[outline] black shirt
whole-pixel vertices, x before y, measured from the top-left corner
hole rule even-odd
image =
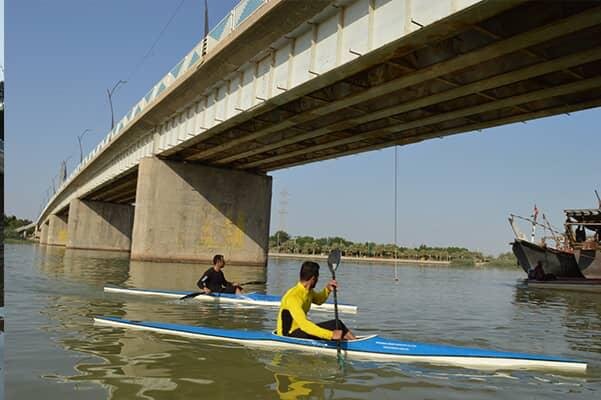
[[[226,280],[222,271],[216,271],[212,266],[204,273],[197,283],[197,286],[202,289],[206,287],[210,289],[213,292],[222,292],[224,288],[232,284]]]

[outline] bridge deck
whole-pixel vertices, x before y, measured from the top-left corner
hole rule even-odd
[[[480,21],[474,21],[471,14],[478,12],[478,6],[417,31],[376,52],[378,56],[361,59],[356,63],[365,66],[362,70],[339,79],[340,73],[334,70],[314,79],[323,82],[323,87],[296,99],[266,110],[221,131],[200,136],[184,148],[165,151],[164,156],[234,168],[268,171],[396,145],[403,145],[439,137],[594,107],[601,105],[601,9],[596,2],[569,4],[557,2],[543,4],[539,2],[520,5]]]
[[[402,22],[413,26],[409,33],[378,47],[373,41],[380,40],[376,31],[393,25],[375,5],[383,6],[382,1],[345,2],[348,7],[332,7],[329,1],[314,1],[295,8],[290,1],[275,1],[248,21],[247,29],[222,44],[222,48],[172,88],[155,101],[153,108],[141,113],[128,129],[115,143],[132,148],[125,154],[107,155],[107,159],[79,175],[80,189],[67,188],[53,200],[41,217],[68,205],[68,199],[74,195],[108,201],[130,203],[134,201],[137,159],[152,154],[165,158],[263,173],[279,169],[397,145],[405,145],[430,139],[600,106],[601,101],[601,7],[598,2],[569,2],[483,1],[432,23],[414,20]],[[366,45],[345,40],[341,28],[350,25],[348,9],[359,3],[366,5],[366,17],[356,21],[366,21]],[[304,80],[294,85],[299,60],[282,75],[282,66],[291,64],[290,57],[304,57],[298,46],[307,46],[308,57]],[[318,64],[331,62],[320,47],[329,37],[334,65],[327,68]],[[268,43],[254,54],[244,43]],[[243,89],[245,81],[252,90],[251,103],[244,103],[248,95]],[[281,19],[284,11],[297,13],[296,18]],[[277,29],[293,31],[282,36]],[[105,173],[106,168],[114,168],[116,172]],[[311,23],[297,25],[304,18]],[[254,68],[248,68],[249,58]]]

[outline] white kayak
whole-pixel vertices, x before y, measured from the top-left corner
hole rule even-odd
[[[552,356],[527,354],[460,347],[409,342],[383,338],[377,335],[359,337],[357,340],[341,342],[342,353],[345,357],[376,361],[425,362],[442,365],[450,365],[476,369],[497,370],[531,369],[556,370],[581,373],[587,370],[586,362]],[[136,321],[112,317],[95,317],[94,322],[102,325],[151,331],[168,334],[208,340],[234,342],[251,347],[282,349],[297,349],[303,351],[318,352],[336,355],[336,341],[303,339],[278,336],[271,332],[220,329],[168,323]]]
[[[261,294],[254,292],[240,295],[221,293],[202,294],[193,298],[200,301],[216,301],[251,305],[280,307],[281,296]],[[158,290],[146,289],[138,289],[114,287],[106,286],[103,291],[113,293],[120,293],[134,295],[155,296],[178,299],[194,292],[186,291]],[[327,302],[320,305],[313,304],[310,310],[327,311],[334,311],[334,303]],[[339,312],[348,313],[357,313],[357,306],[348,304],[340,304],[339,302],[338,307]]]

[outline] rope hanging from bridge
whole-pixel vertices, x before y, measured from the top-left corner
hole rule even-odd
[[[398,146],[394,146],[394,247],[394,270],[395,282],[399,281],[398,275],[397,254],[398,243],[397,242],[397,224],[398,226],[397,210],[398,206],[397,205],[398,192],[397,187],[397,178],[398,150]]]

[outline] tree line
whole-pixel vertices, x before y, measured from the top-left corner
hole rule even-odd
[[[15,230],[22,226],[27,225],[32,223],[32,221],[25,219],[20,219],[15,216],[8,216],[5,214],[3,214],[3,228],[4,238],[13,239],[21,239],[20,235]]]
[[[492,263],[502,265],[515,265],[515,258],[512,253],[505,253],[496,258],[478,251],[474,251],[461,247],[433,247],[423,244],[415,248],[370,242],[360,242],[356,243],[338,236],[332,237],[314,238],[310,236],[301,236],[293,237],[285,231],[279,231],[269,237],[269,252],[309,255],[326,255],[333,249],[339,249],[344,256],[384,258],[391,259],[399,259],[421,261],[444,261],[459,265],[474,265],[478,263]]]
[[[392,244],[381,244],[373,242],[360,242],[356,243],[338,236],[332,237],[314,238],[310,236],[301,236],[293,237],[285,231],[279,231],[269,237],[269,251],[278,253],[312,255],[326,255],[333,249],[340,249],[344,256],[381,258],[394,259],[396,254],[397,259],[421,261],[445,261],[455,265],[474,265],[478,263],[486,263],[503,266],[516,266],[515,256],[510,252],[504,253],[495,257],[461,247],[431,247],[423,244],[416,248],[405,247]],[[4,239],[20,239],[19,235],[14,229],[32,223],[26,219],[20,219],[15,216],[8,216],[4,214],[3,225]]]

